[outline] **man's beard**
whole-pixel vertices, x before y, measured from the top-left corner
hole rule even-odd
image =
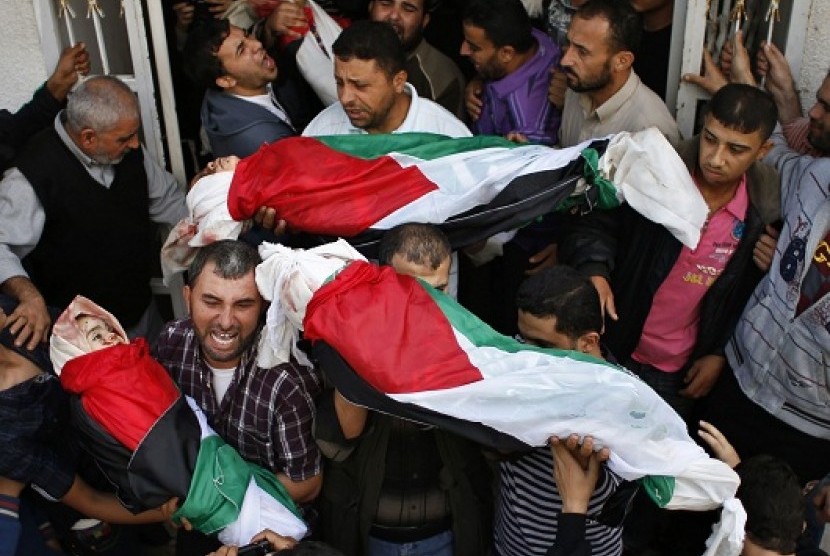
[[[574,85],[568,84],[569,88],[575,92],[580,93],[590,92],[602,89],[608,85],[611,81],[610,59],[603,67],[599,75],[593,79],[581,81]],[[571,75],[578,78],[576,75],[566,68],[565,71],[567,75]]]

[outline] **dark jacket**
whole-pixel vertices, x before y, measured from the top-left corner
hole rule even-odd
[[[0,174],[12,166],[15,154],[31,137],[39,131],[51,125],[63,105],[52,96],[44,84],[34,94],[31,100],[13,114],[6,110],[0,110]]]
[[[394,418],[373,412],[362,435],[355,440],[345,441],[333,407],[331,392],[327,392],[318,404],[318,411],[315,421],[315,436],[323,454],[327,456],[323,486],[319,501],[321,512],[320,518],[323,540],[335,547],[348,556],[358,556],[366,553],[366,544],[378,504],[385,473],[386,455]],[[491,539],[492,500],[491,475],[477,444],[434,428],[433,433],[443,465],[440,475],[441,488],[448,492],[452,519],[452,529],[454,537],[454,555],[459,556],[479,556],[487,553]]]
[[[221,91],[210,89],[206,93],[202,104],[201,117],[202,124],[208,136],[212,152],[216,157],[232,155],[246,157],[257,151],[262,144],[270,143],[282,138],[297,135],[293,128],[264,107]]]
[[[559,248],[560,261],[591,275],[600,275],[608,278],[613,290],[619,321],[607,320],[603,340],[618,361],[626,361],[637,346],[656,291],[668,275],[678,258],[682,245],[662,226],[650,221],[626,205],[609,211],[597,211],[572,221]],[[763,275],[751,259],[754,246],[765,226],[780,219],[780,194],[778,173],[771,167],[757,161],[746,171],[749,203],[744,232],[736,250],[717,280],[709,287],[702,300],[697,340],[687,365],[705,355],[721,354],[750,295]],[[699,138],[695,137],[677,146],[678,153],[691,171],[695,168],[698,157]]]

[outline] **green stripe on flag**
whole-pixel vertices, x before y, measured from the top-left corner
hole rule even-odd
[[[520,342],[513,338],[500,334],[470,312],[449,296],[432,287],[425,282],[419,279],[419,281],[442,311],[452,327],[462,334],[476,347],[492,347],[508,353],[515,353],[521,351],[534,351],[560,357],[567,357],[578,361],[601,364],[617,369],[617,366],[606,361],[581,352],[538,347]]]
[[[674,492],[675,484],[675,478],[668,476],[645,476],[638,480],[648,495],[658,506],[662,508],[666,507],[671,500]]]
[[[391,153],[400,153],[424,160],[431,160],[445,156],[488,148],[518,148],[524,146],[505,139],[499,136],[482,136],[454,138],[432,133],[402,133],[398,134],[363,134],[320,136],[315,138],[330,148],[359,158],[372,159]]]
[[[599,169],[599,160],[600,156],[597,150],[593,148],[586,148],[581,152],[581,156],[584,161],[583,168],[583,174],[587,182],[592,185],[598,190],[596,203],[596,208],[603,209],[609,209],[618,207],[620,202],[617,196],[617,189],[613,182],[607,179],[603,178]],[[585,204],[582,196],[572,196],[563,200],[555,209],[558,212],[565,212],[570,210],[574,206]]]

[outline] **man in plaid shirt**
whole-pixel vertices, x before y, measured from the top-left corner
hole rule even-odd
[[[273,471],[295,501],[301,504],[312,501],[318,494],[322,483],[320,454],[311,432],[315,409],[313,399],[320,387],[320,378],[316,371],[293,362],[270,368],[259,368],[256,363],[258,341],[266,305],[255,284],[254,269],[261,259],[253,247],[238,241],[219,241],[201,249],[190,267],[184,293],[190,317],[169,323],[158,339],[157,358],[168,370],[184,394],[191,396],[205,413],[211,426],[246,459]]]

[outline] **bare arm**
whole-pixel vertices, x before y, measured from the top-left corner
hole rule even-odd
[[[100,492],[91,487],[77,475],[75,480],[67,493],[60,501],[87,516],[111,523],[126,524],[134,524],[151,523],[164,521],[167,517],[160,508],[146,511],[138,514],[134,514],[124,508],[113,494]]]

